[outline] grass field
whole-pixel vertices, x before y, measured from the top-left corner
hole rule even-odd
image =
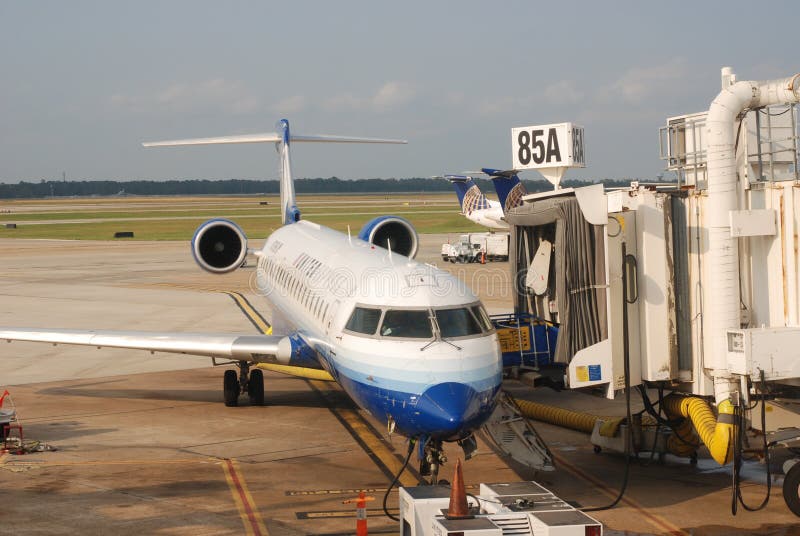
[[[133,231],[135,240],[189,240],[199,224],[212,217],[225,217],[236,221],[250,238],[264,238],[280,224],[279,199],[272,196],[222,197],[138,197],[82,198],[0,201],[0,238],[20,238],[90,240],[110,240],[117,231]],[[453,233],[485,230],[460,215],[456,197],[451,194],[377,194],[373,195],[354,195],[298,196],[298,204],[305,219],[345,232],[348,226],[354,234],[368,221],[375,217],[388,214],[401,216],[411,221],[419,233]],[[18,226],[14,229],[5,226],[12,223]]]

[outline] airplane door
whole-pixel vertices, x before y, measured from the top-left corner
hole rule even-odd
[[[340,300],[334,300],[330,307],[328,316],[326,322],[325,333],[330,336],[333,329],[334,324],[336,316],[338,312],[340,305]]]

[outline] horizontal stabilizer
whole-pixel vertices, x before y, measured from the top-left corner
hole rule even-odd
[[[146,142],[142,144],[145,147],[176,146],[197,145],[224,144],[277,142],[281,141],[281,137],[275,133],[263,133],[261,134],[235,135],[228,136],[173,140],[150,142]]]
[[[188,139],[147,142],[143,143],[143,147],[157,147],[178,146],[224,144],[263,143],[276,143],[282,141],[282,136],[276,133],[262,133],[258,134],[237,135]],[[321,135],[290,135],[289,142],[318,142],[341,143],[364,143],[387,144],[407,144],[407,140],[392,139],[370,138]]]
[[[472,180],[472,177],[465,175],[457,175],[447,174],[449,175],[445,175],[442,177],[452,182],[457,182],[464,183],[468,182]]]
[[[290,142],[321,142],[344,143],[365,143],[388,144],[408,144],[407,140],[393,139],[370,138],[324,135],[293,135],[290,136]]]

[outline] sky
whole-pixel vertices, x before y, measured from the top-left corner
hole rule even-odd
[[[276,120],[288,118],[295,133],[404,138],[409,145],[297,145],[292,148],[295,177],[386,178],[424,177],[485,167],[506,168],[512,166],[511,127],[570,122],[584,126],[586,168],[567,170],[566,179],[654,178],[663,173],[658,134],[667,117],[706,110],[720,88],[720,68],[731,65],[741,81],[788,77],[800,70],[797,49],[798,2],[571,1],[567,2],[510,1],[271,1],[0,1],[0,182],[37,181],[44,179],[91,180],[276,178],[278,165],[272,145],[254,145],[143,149],[141,141],[273,131]],[[540,178],[531,169],[522,178]]]

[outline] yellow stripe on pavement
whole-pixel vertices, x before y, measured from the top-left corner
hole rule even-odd
[[[244,526],[245,532],[248,536],[268,536],[269,534],[262,518],[253,500],[236,460],[226,459],[222,464],[225,475],[227,481]]]

